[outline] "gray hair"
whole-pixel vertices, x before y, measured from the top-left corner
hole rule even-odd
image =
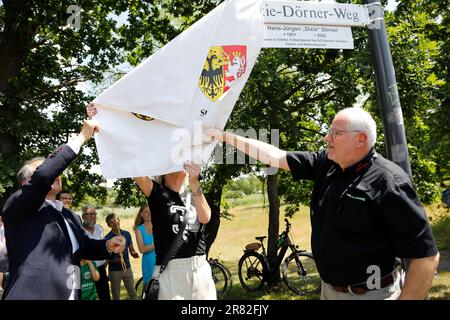
[[[82,209],[82,215],[86,214],[87,209],[94,209],[95,211],[95,207],[93,205],[89,204],[85,205]]]
[[[17,180],[20,186],[24,180],[28,180],[31,179],[31,178],[34,173],[36,168],[30,165],[33,163],[37,161],[43,161],[46,159],[42,157],[35,157],[25,162],[17,174]]]
[[[349,122],[347,130],[352,131],[358,131],[366,133],[368,146],[370,149],[374,146],[376,142],[377,136],[376,124],[372,116],[366,111],[361,108],[357,107],[349,107],[351,108],[346,108],[338,112],[335,116],[343,116],[349,120]]]

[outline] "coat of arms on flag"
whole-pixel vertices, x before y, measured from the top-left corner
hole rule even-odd
[[[204,63],[203,69],[198,83],[201,90],[210,100],[214,102],[222,96],[246,71],[246,60],[247,48],[243,45],[231,45],[229,46],[214,46],[209,48],[208,54]]]

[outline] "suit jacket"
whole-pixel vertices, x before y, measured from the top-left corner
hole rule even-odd
[[[87,237],[82,230],[79,220],[72,211],[63,208],[61,212],[45,201],[46,196],[55,180],[68,166],[76,157],[75,153],[68,145],[63,145],[53,153],[38,167],[28,183],[8,198],[3,209],[3,215],[8,253],[10,278],[3,296],[4,299],[32,299],[67,300],[72,292],[73,283],[70,277],[73,270],[79,271],[80,262],[81,258],[92,260],[112,259],[106,248],[106,240],[93,240]],[[65,221],[69,224],[77,239],[80,247],[73,255],[72,245]]]

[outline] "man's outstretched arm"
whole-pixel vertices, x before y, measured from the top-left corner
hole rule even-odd
[[[208,140],[214,140],[228,143],[253,158],[273,167],[280,168],[286,170],[290,170],[287,160],[287,152],[267,143],[254,139],[244,137],[228,132],[217,129],[208,129],[205,133],[205,138]]]

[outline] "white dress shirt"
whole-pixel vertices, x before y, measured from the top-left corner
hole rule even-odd
[[[0,227],[0,258],[5,257],[7,254],[6,242],[4,229],[4,225],[2,224]]]
[[[99,240],[103,240],[104,238],[103,233],[104,235],[104,231],[102,227],[98,224],[96,224],[94,228],[94,230],[92,234],[87,230],[83,227],[87,236],[91,239]],[[96,260],[95,262],[97,266],[98,267],[104,264],[105,262],[105,260]]]

